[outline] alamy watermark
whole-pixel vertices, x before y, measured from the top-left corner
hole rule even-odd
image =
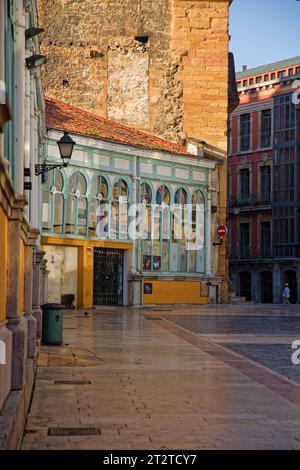
[[[294,92],[292,95],[292,100],[293,104],[297,106],[300,105],[300,80],[298,79],[293,81],[292,88],[296,90]]]
[[[6,346],[4,342],[5,341],[0,340],[0,365],[5,365],[6,363]]]
[[[122,239],[139,240],[157,240],[172,241],[184,240],[187,244],[187,249],[191,251],[196,250],[201,250],[204,245],[204,231],[205,227],[204,204],[167,205],[151,204],[147,205],[143,203],[127,205],[127,201],[120,200],[118,205],[107,203],[100,204],[97,209],[96,216],[96,233],[98,238],[102,240]]]
[[[295,350],[293,353],[291,358],[293,366],[294,365],[300,365],[300,340],[294,340],[291,347]]]

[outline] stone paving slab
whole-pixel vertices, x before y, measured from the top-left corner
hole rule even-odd
[[[247,337],[240,336],[240,344],[218,342],[219,337],[229,341],[232,332],[228,329],[228,316],[239,323],[231,329],[244,330],[244,325],[260,325],[257,318],[249,318],[234,306],[235,314],[227,313],[222,305],[223,331],[219,324],[217,331],[211,328],[211,323],[217,320],[207,316],[220,316],[217,308],[206,306],[198,309],[186,306],[183,314],[181,307],[177,309],[173,305],[172,312],[155,312],[150,315],[158,315],[156,320],[147,318],[150,310],[144,312],[139,309],[99,309],[84,317],[81,311],[66,311],[67,327],[64,332],[65,345],[61,347],[42,346],[34,394],[23,441],[22,449],[300,449],[300,384],[281,376],[271,365],[278,356],[275,351],[271,351],[271,364],[260,364],[258,356],[249,356]],[[102,434],[93,436],[48,436],[49,427],[100,427]],[[263,318],[263,341],[278,337],[280,309],[276,308],[276,323],[273,318]],[[208,325],[214,339],[193,329],[201,316],[205,325]],[[284,321],[295,318],[293,325],[298,325],[298,311],[292,307],[283,311]],[[55,384],[57,380],[85,380],[91,384],[78,385]],[[290,325],[284,322],[279,335],[282,340],[290,335]],[[267,347],[278,346],[266,342],[264,352]],[[227,312],[232,312],[232,306],[227,307]],[[236,346],[246,348],[234,351]],[[251,306],[251,316],[256,310]],[[260,317],[269,317],[265,312]]]

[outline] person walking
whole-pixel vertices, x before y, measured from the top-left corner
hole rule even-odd
[[[285,287],[283,291],[283,304],[287,304],[291,303],[289,301],[290,295],[290,291],[288,283],[285,283]]]

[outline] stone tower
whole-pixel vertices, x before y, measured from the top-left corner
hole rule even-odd
[[[43,70],[43,81],[46,95],[55,98],[179,143],[185,143],[187,138],[196,138],[220,150],[226,156],[227,152],[228,104],[228,44],[229,40],[228,29],[229,6],[231,0],[38,0],[40,26],[46,29],[42,37],[41,50],[47,57],[47,63]],[[219,167],[218,173],[212,182],[213,204],[219,208],[213,219],[214,225],[226,223],[227,201],[227,166],[225,157],[225,164]],[[224,243],[215,249],[214,259],[220,274],[227,280],[227,249]],[[227,292],[225,282],[223,292]]]

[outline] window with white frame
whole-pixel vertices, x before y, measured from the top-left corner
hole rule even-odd
[[[47,180],[44,185],[43,190],[42,215],[42,227],[44,231],[51,231],[57,233],[63,233],[64,225],[63,227],[65,201],[63,193],[64,189],[64,181],[62,173],[58,170],[56,170],[51,172],[48,176]]]
[[[69,178],[68,193],[66,203],[65,234],[87,235],[87,195],[86,197],[87,189],[87,182],[85,177],[82,173],[78,171],[73,173]]]

